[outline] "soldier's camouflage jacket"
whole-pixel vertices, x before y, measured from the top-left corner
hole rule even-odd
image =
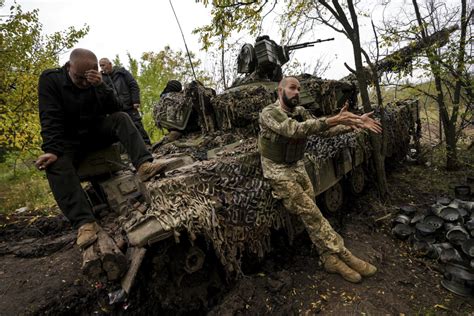
[[[262,110],[259,117],[260,137],[273,138],[277,135],[292,139],[306,139],[307,136],[314,135],[325,137],[335,136],[352,130],[345,126],[340,125],[329,128],[326,123],[326,118],[314,118],[303,106],[296,106],[292,112],[285,111],[281,106],[279,100],[274,103],[269,105]],[[273,180],[293,180],[303,173],[306,174],[303,159],[297,161],[292,163],[279,163],[267,158],[262,155],[261,158],[263,173],[265,178]]]

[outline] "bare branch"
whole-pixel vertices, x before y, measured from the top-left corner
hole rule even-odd
[[[435,101],[437,101],[437,96],[429,93],[428,92],[421,89],[416,86],[410,85],[399,85],[401,88],[401,90],[412,89],[434,100]]]
[[[344,62],[344,65],[351,73],[356,74],[356,70],[355,70],[348,65],[348,64]]]
[[[213,5],[218,8],[225,8],[238,7],[251,5],[259,2],[259,0],[254,0],[250,2],[234,2],[224,5],[219,5],[220,1],[213,1]],[[265,1],[264,5],[268,2],[266,1]]]
[[[320,22],[329,27],[335,31],[343,34],[348,38],[349,38],[347,32],[334,26],[330,21],[330,20],[324,18],[319,11],[317,11],[318,17],[312,17],[305,13],[305,17],[309,19],[313,19]]]

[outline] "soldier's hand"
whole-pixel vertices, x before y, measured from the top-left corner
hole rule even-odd
[[[366,113],[361,116],[360,117],[362,124],[357,127],[359,127],[371,130],[373,132],[378,134],[382,132],[382,127],[380,122],[376,120],[371,117],[373,114],[373,110],[372,112]]]
[[[35,166],[40,170],[44,170],[50,165],[56,161],[58,157],[55,154],[51,153],[46,153],[42,155],[38,157],[38,158],[35,162]]]
[[[340,113],[333,117],[327,119],[326,122],[331,125],[329,126],[334,126],[340,124],[348,126],[359,126],[361,123],[361,118],[360,116],[348,111],[348,104],[346,101],[346,103],[342,109],[341,109]]]
[[[140,104],[133,104],[134,109],[138,109],[140,106]]]
[[[361,128],[357,127],[356,125],[353,125],[349,127],[355,132],[357,132],[361,131]]]
[[[85,76],[87,80],[91,85],[96,86],[100,85],[102,82],[102,74],[98,71],[94,69],[92,69],[85,72]]]

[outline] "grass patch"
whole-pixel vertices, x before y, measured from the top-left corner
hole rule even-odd
[[[7,161],[0,164],[0,213],[8,214],[21,207],[28,207],[29,210],[35,210],[48,208],[56,204],[51,191],[45,173],[37,170],[31,165],[23,163],[17,166],[14,171],[13,162],[7,159]]]

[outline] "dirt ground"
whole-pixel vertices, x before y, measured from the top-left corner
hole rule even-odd
[[[400,314],[447,314],[474,315],[474,299],[456,295],[444,289],[440,284],[442,277],[441,266],[435,261],[418,257],[410,250],[409,243],[395,239],[390,232],[392,218],[401,205],[411,205],[419,209],[426,208],[440,196],[445,196],[452,193],[451,188],[462,180],[466,174],[474,175],[472,170],[448,173],[423,166],[408,165],[397,168],[388,177],[390,192],[390,200],[382,204],[376,199],[374,190],[369,188],[363,195],[346,203],[341,232],[349,249],[378,266],[378,273],[359,284],[348,283],[338,276],[327,274],[319,264],[318,257],[306,235],[299,236],[291,246],[282,234],[276,234],[273,239],[273,251],[261,263],[244,265],[245,276],[236,282],[228,282],[210,305],[191,310],[196,314],[225,315],[256,315],[261,314],[284,315],[310,315],[318,313],[327,315]],[[63,216],[40,216],[28,213],[0,217],[0,315],[44,314],[49,315],[85,315],[116,314],[145,315],[161,313],[176,314],[191,312],[184,306],[179,310],[160,310],[157,298],[139,291],[140,295],[116,306],[109,306],[107,296],[110,289],[106,285],[87,281],[81,273],[81,253],[74,243],[75,234]]]

